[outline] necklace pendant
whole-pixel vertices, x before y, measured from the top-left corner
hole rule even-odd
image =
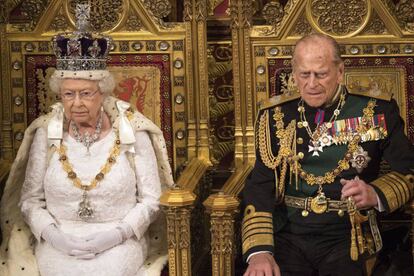
[[[82,200],[79,204],[78,213],[78,217],[82,219],[83,220],[87,220],[92,218],[93,216],[94,211],[93,210],[89,200],[87,196],[87,192],[85,190],[82,196]]]

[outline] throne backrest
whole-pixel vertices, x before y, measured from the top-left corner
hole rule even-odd
[[[113,38],[108,61],[108,69],[115,75],[116,87],[113,92],[114,96],[129,102],[161,128],[167,145],[170,162],[174,171],[183,166],[187,159],[187,146],[186,126],[187,116],[186,99],[193,91],[186,91],[189,78],[184,78],[187,62],[185,51],[186,35],[184,23],[167,24],[155,15],[151,9],[157,8],[141,1],[121,1],[112,11],[92,8],[91,17],[94,31],[107,33]],[[2,144],[0,157],[12,161],[23,138],[24,130],[35,118],[49,110],[49,106],[58,99],[50,90],[48,82],[56,64],[50,42],[53,35],[66,31],[74,31],[74,11],[69,1],[51,1],[38,16],[37,21],[31,22],[31,28],[26,24],[7,24],[7,30],[2,41],[8,51],[1,54],[6,58],[1,67],[7,74],[2,75],[3,91],[3,100],[7,99],[1,108],[2,120],[1,136]],[[21,12],[22,6],[17,6],[15,14]]]

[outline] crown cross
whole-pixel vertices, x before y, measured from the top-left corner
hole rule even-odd
[[[89,4],[78,4],[75,9],[76,13],[76,28],[75,32],[61,33],[54,37],[52,46],[56,56],[56,66],[57,70],[72,71],[81,71],[102,70],[106,70],[106,61],[112,41],[110,37],[104,35],[99,33],[94,33],[89,30],[90,8]]]
[[[89,31],[90,24],[89,26],[90,14],[90,8],[89,4],[77,4],[76,7],[75,11],[76,21],[76,27],[78,31],[79,32],[84,33]]]

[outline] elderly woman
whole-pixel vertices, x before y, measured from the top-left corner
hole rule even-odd
[[[159,199],[163,185],[172,185],[171,174],[161,131],[140,113],[132,111],[128,104],[109,96],[114,87],[114,80],[110,73],[103,67],[110,42],[107,38],[95,38],[79,33],[72,37],[57,36],[54,41],[57,54],[57,68],[50,81],[50,88],[61,96],[61,103],[54,104],[52,112],[35,120],[25,133],[25,139],[16,158],[6,188],[2,205],[5,239],[3,248],[9,248],[0,275],[32,275],[38,269],[41,276],[58,275],[106,275],[110,276],[146,275],[147,268],[143,266],[149,252],[149,247],[159,247],[159,236],[153,239],[155,245],[149,243],[148,227],[157,218],[159,210]],[[35,259],[31,255],[31,247],[28,228],[19,220],[20,214],[13,211],[14,199],[19,189],[20,181],[22,186],[19,204],[22,216],[35,239]],[[71,43],[76,44],[81,38],[81,55],[75,55],[70,51]],[[96,45],[97,54],[92,64],[90,58]],[[19,172],[25,167],[25,178],[19,180]]]

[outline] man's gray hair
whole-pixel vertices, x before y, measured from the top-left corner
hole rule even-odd
[[[293,53],[292,62],[292,67],[296,66],[295,65],[295,60],[296,50],[298,46],[298,45],[312,41],[319,41],[324,40],[328,42],[331,46],[333,51],[333,62],[337,65],[338,65],[343,62],[340,52],[340,47],[337,41],[332,37],[328,35],[319,33],[313,33],[305,36],[301,38],[297,41],[295,45],[295,49]]]

